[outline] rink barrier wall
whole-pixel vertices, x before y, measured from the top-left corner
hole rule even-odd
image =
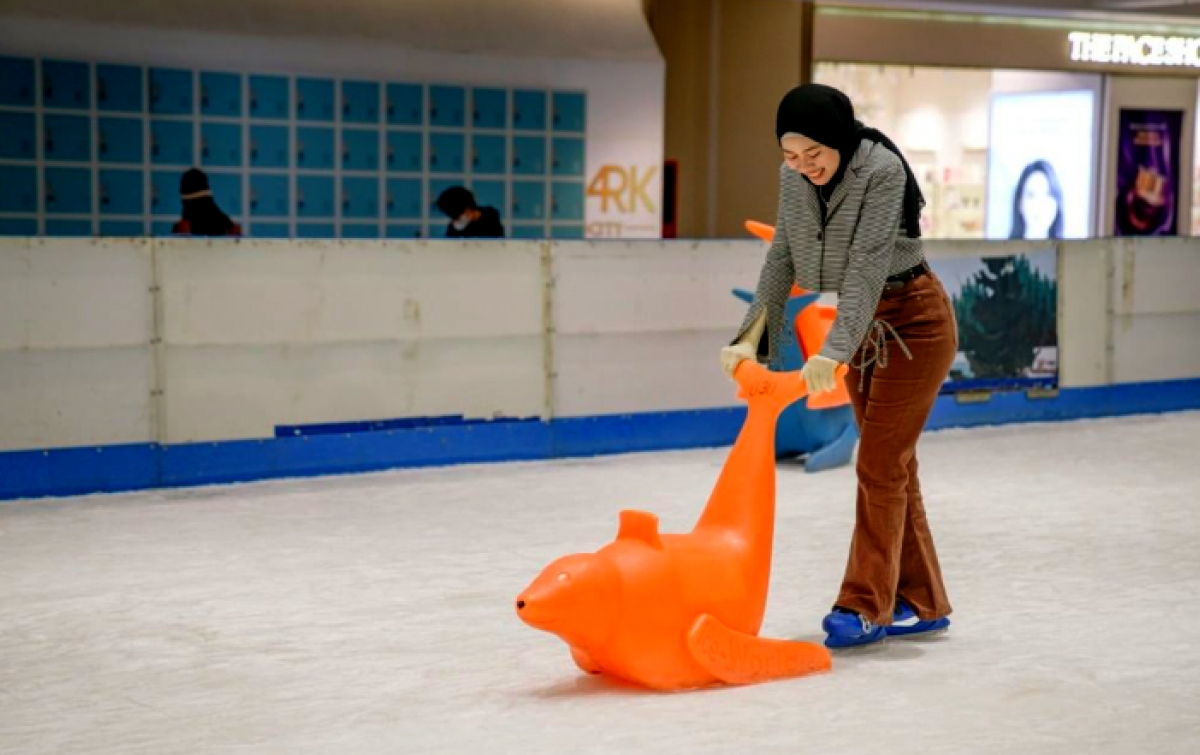
[[[715,409],[560,419],[451,424],[388,430],[314,434],[256,440],[172,445],[142,444],[0,453],[0,500],[106,493],[360,473],[435,466],[527,461],[726,446],[733,442],[744,418],[743,408]],[[1063,389],[1053,397],[1033,398],[1021,393],[995,394],[979,403],[965,403],[951,396],[938,397],[927,430],[1077,420],[1200,409],[1200,379]]]
[[[733,387],[715,367],[715,355],[745,311],[730,290],[754,286],[765,248],[758,241],[304,241],[2,238],[0,242],[0,497],[108,491],[427,465],[529,459],[720,445],[731,441],[739,421]],[[1195,408],[1193,379],[1200,378],[1200,242],[1189,239],[1104,239],[1058,243],[1060,393],[1056,399],[1030,398],[1021,393],[993,393],[985,404],[940,400],[932,426],[965,426]],[[930,241],[930,259],[1041,252],[1047,245],[1030,242]],[[281,428],[326,428],[325,438],[276,438]],[[395,420],[384,434],[363,432],[359,424]],[[415,419],[466,416],[472,424]]]

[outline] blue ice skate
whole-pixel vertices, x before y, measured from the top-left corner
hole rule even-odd
[[[884,627],[875,625],[854,612],[835,607],[825,618],[822,625],[827,637],[824,644],[830,648],[845,648],[869,644],[883,640],[888,634]]]
[[[888,636],[908,636],[938,631],[946,629],[950,626],[950,619],[946,617],[930,620],[920,620],[914,609],[905,601],[898,599],[896,608],[894,612],[892,624],[885,629]]]

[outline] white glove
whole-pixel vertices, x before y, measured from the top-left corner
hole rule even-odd
[[[722,348],[720,356],[721,367],[729,379],[733,380],[737,368],[742,360],[756,360],[756,350],[751,344],[744,342],[739,342],[734,345]]]
[[[732,345],[722,348],[720,358],[722,368],[730,380],[735,380],[734,375],[738,366],[743,359],[757,360],[757,345],[760,341],[766,326],[767,320],[765,311],[760,313],[739,341]]]
[[[809,395],[816,395],[834,390],[836,386],[836,370],[839,366],[838,362],[819,355],[814,355],[807,360],[802,370],[801,374],[807,386]]]

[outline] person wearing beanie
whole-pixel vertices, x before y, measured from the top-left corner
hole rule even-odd
[[[837,88],[807,83],[788,92],[778,106],[775,134],[783,153],[777,227],[759,279],[756,296],[734,341],[721,352],[721,366],[731,377],[741,360],[763,357],[773,366],[780,366],[785,303],[794,283],[807,290],[838,293],[837,316],[819,353],[808,356],[802,374],[813,396],[834,389],[839,365],[849,365],[845,381],[860,432],[857,473],[856,520],[844,577],[835,603],[823,622],[828,647],[864,645],[886,638],[946,629],[951,612],[918,481],[917,441],[957,351],[957,328],[950,299],[924,259],[919,225],[924,198],[909,166],[892,140],[856,120],[852,101]]]
[[[233,236],[242,236],[241,228],[226,215],[215,202],[207,176],[203,171],[193,168],[184,173],[181,179],[180,191],[183,209],[181,220],[175,223],[172,230],[173,234],[210,237]]]
[[[504,230],[498,211],[491,206],[478,207],[473,193],[464,187],[457,186],[446,189],[438,198],[437,205],[440,211],[450,219],[446,232],[446,238],[504,238]]]

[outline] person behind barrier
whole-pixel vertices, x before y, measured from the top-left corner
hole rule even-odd
[[[172,233],[180,235],[203,236],[207,237],[242,236],[241,227],[231,220],[218,206],[213,196],[207,176],[203,171],[193,168],[184,173],[181,179],[182,218],[173,225]]]
[[[780,366],[784,308],[792,286],[839,295],[836,319],[820,351],[808,358],[801,373],[813,395],[834,389],[840,364],[850,365],[845,381],[860,431],[855,526],[843,581],[833,608],[823,622],[828,647],[844,647],[947,628],[951,611],[918,483],[916,443],[957,351],[957,329],[950,300],[925,261],[920,236],[920,212],[925,203],[914,175],[899,150],[885,135],[857,121],[850,98],[832,87],[808,83],[788,92],[777,109],[776,136],[783,153],[776,232],[760,274],[755,298],[734,341],[721,351],[721,365],[731,377],[740,361],[764,356],[775,367]]]
[[[446,238],[504,238],[504,230],[498,211],[491,206],[478,207],[473,193],[464,187],[457,186],[446,189],[438,198],[437,205],[440,211],[450,219],[446,232]]]

